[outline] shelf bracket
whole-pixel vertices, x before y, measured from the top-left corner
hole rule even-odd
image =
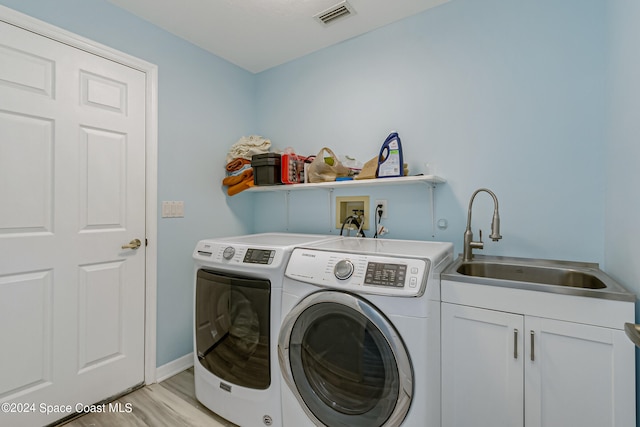
[[[436,239],[435,238],[436,221],[435,214],[435,195],[434,197],[435,190],[435,186],[436,185],[432,184],[430,186],[429,184],[430,200],[431,208],[432,230],[432,238]]]
[[[435,199],[434,195],[436,184],[427,182],[425,182],[429,190],[429,202],[430,206],[431,224],[431,237],[435,240],[436,221],[435,216]]]
[[[333,195],[334,189],[329,187],[329,191],[327,193],[328,197],[328,201],[327,205],[329,206],[328,217],[328,229],[330,234],[332,231],[332,223],[333,225],[332,218],[332,214],[335,210],[334,211],[333,200]]]
[[[285,231],[289,233],[290,223],[290,191],[285,191],[285,211],[286,209],[285,218],[286,223],[285,226]]]

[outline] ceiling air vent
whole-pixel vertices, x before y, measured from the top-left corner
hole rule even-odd
[[[355,11],[351,5],[345,0],[335,5],[328,9],[321,12],[314,16],[316,20],[325,25],[328,25],[335,22],[340,19],[343,19],[355,13]]]

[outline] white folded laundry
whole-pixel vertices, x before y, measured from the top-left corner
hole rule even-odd
[[[226,158],[226,162],[228,163],[236,158],[242,158],[250,160],[253,155],[260,154],[268,152],[271,146],[271,140],[255,135],[244,136],[231,146]]]

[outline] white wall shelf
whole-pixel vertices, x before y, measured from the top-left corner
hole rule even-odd
[[[421,183],[434,185],[447,182],[443,178],[433,175],[422,175],[420,176],[413,176],[390,178],[381,178],[358,180],[313,183],[282,185],[255,186],[244,191],[246,192],[265,192],[290,191],[320,189],[333,190],[354,187],[379,186],[417,184]]]
[[[433,175],[421,175],[417,176],[411,176],[391,178],[381,178],[358,180],[341,181],[314,183],[279,185],[253,186],[242,193],[279,192],[285,194],[286,218],[286,230],[289,231],[289,224],[290,206],[289,195],[291,191],[320,189],[321,190],[327,190],[328,198],[328,202],[329,230],[332,226],[331,215],[334,209],[333,202],[333,194],[334,190],[351,189],[366,187],[383,186],[404,185],[424,185],[428,188],[431,211],[431,234],[435,239],[435,215],[434,190],[437,184],[447,183],[445,179],[441,177]]]

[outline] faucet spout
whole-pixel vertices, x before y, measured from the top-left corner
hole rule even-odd
[[[470,199],[468,210],[467,226],[464,235],[464,240],[463,261],[471,261],[473,257],[473,249],[483,249],[484,245],[482,241],[482,234],[480,230],[480,241],[473,241],[473,233],[471,229],[472,207],[474,199],[479,192],[486,192],[494,199],[494,209],[492,221],[490,238],[494,241],[499,241],[502,237],[500,234],[500,222],[498,204],[498,200],[495,194],[490,190],[486,188],[480,188],[474,192]]]

